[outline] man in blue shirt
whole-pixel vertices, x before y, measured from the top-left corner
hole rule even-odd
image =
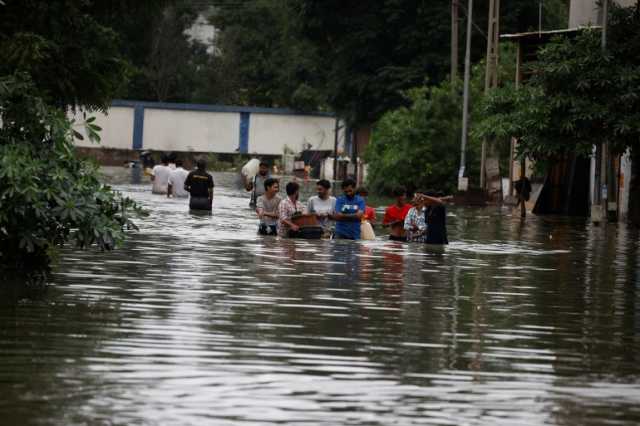
[[[360,239],[361,227],[361,221],[365,211],[365,201],[359,195],[355,194],[356,182],[351,179],[347,179],[342,182],[343,195],[337,198],[333,218],[336,222],[335,229],[335,239],[345,239],[356,240]]]

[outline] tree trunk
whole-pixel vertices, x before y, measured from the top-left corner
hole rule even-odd
[[[631,157],[632,163],[631,170],[631,178],[629,196],[629,204],[628,221],[635,226],[640,226],[640,148],[633,148],[631,151]]]

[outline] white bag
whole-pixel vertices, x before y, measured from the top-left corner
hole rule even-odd
[[[375,233],[371,224],[369,221],[364,221],[362,222],[361,223],[361,239],[364,240],[374,240],[375,238]]]

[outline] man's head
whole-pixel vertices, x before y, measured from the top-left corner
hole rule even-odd
[[[170,164],[169,163],[169,159],[167,155],[166,154],[162,154],[161,157],[161,164],[166,165]]]
[[[205,160],[203,159],[198,159],[196,165],[198,170],[203,171],[205,171],[207,165]]]
[[[261,176],[265,176],[268,174],[269,170],[269,166],[268,164],[264,162],[260,162],[259,167],[259,173]]]
[[[406,202],[406,189],[403,187],[398,187],[393,190],[393,195],[396,200],[397,205],[404,205]]]
[[[287,196],[298,199],[297,198],[297,197],[299,193],[299,184],[295,182],[289,182],[286,186],[286,190]]]
[[[322,199],[326,199],[328,196],[330,191],[331,185],[331,184],[328,180],[324,179],[317,181],[317,192],[318,196]]]
[[[178,159],[176,160],[175,161],[176,167],[183,167],[183,161]]]
[[[279,192],[279,181],[273,178],[269,178],[265,180],[264,185],[266,193],[271,194],[275,194]]]
[[[349,179],[346,179],[342,182],[341,187],[343,191],[346,196],[351,198],[355,195],[355,191],[356,183],[353,179],[347,178]]]

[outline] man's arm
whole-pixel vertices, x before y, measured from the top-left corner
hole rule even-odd
[[[364,213],[362,211],[358,211],[358,212],[353,214],[335,213],[333,216],[334,220],[341,221],[350,222],[354,222],[361,221],[362,218]]]

